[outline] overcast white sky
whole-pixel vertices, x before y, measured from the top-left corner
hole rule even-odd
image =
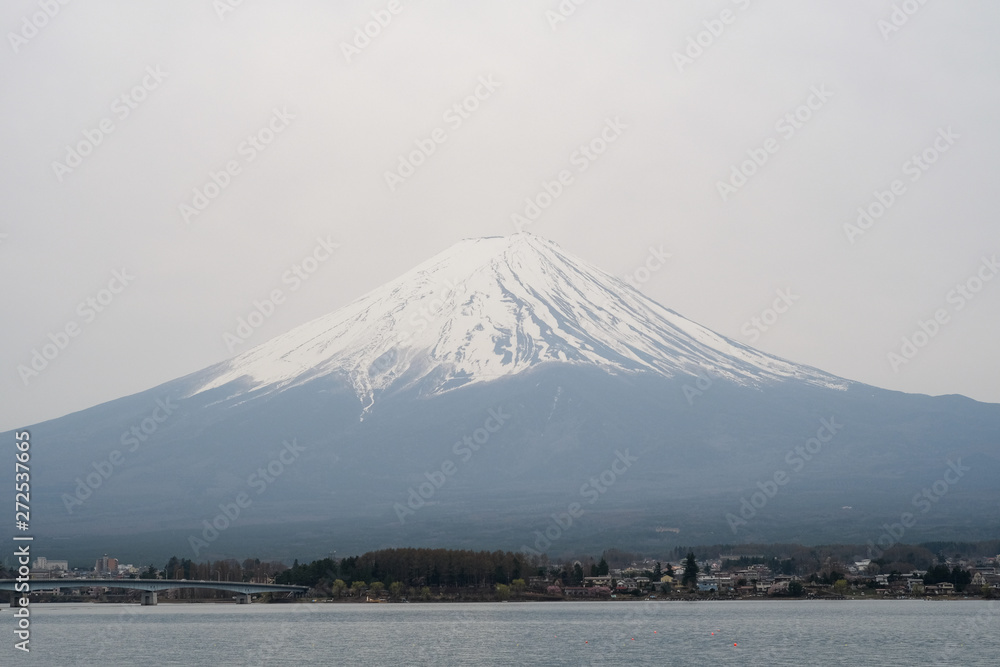
[[[559,0],[456,3],[420,0],[389,6],[388,0],[271,2],[248,0],[219,15],[226,0],[48,2],[9,0],[0,7],[1,160],[0,429],[24,426],[143,390],[232,356],[222,336],[275,288],[287,298],[237,352],[335,309],[465,237],[512,234],[512,217],[565,169],[573,180],[528,228],[616,275],[636,274],[655,246],[672,255],[661,269],[638,274],[643,292],[692,320],[771,353],[879,387],[1000,402],[1000,282],[982,262],[1000,253],[996,208],[999,141],[1000,4],[985,1],[929,2],[891,31],[892,0],[618,2],[587,0],[558,22]],[[384,175],[438,127],[446,140],[392,191]],[[900,192],[884,214],[850,244],[844,228],[897,179]],[[319,236],[341,244],[295,291],[281,276],[313,251]],[[203,210],[186,220],[179,209],[233,159],[239,171]],[[887,357],[941,309],[943,323],[908,362],[893,369]],[[769,146],[778,150],[723,202],[718,187],[734,167]],[[18,370],[68,325],[75,333],[36,376]],[[609,118],[625,127],[593,162],[572,155],[600,135]],[[779,291],[791,290],[794,304],[764,331],[749,332]],[[374,12],[385,24],[363,49],[344,53]],[[465,117],[444,114],[478,89],[481,99]],[[808,101],[797,127],[775,123]],[[99,313],[79,304],[89,298],[113,297]],[[124,268],[128,286],[100,294]],[[933,165],[903,165],[927,149]],[[257,134],[271,142],[259,150],[244,141]],[[951,290],[970,281],[970,300]],[[79,163],[66,153],[83,142]]]

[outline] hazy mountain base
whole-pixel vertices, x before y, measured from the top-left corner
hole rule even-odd
[[[373,410],[360,422],[361,405],[342,377],[326,376],[284,392],[225,398],[237,392],[232,385],[182,399],[197,378],[188,378],[33,427],[33,515],[37,552],[52,558],[77,558],[110,551],[137,562],[183,552],[198,558],[255,555],[262,558],[310,557],[396,546],[509,549],[542,548],[553,554],[617,547],[653,552],[680,544],[753,542],[856,543],[904,541],[988,539],[1000,534],[1000,504],[994,482],[1000,475],[1000,407],[954,396],[931,398],[852,384],[846,392],[790,382],[753,389],[710,378],[613,375],[592,367],[544,363],[520,375],[425,398],[414,388],[378,396]],[[143,420],[163,397],[173,397],[178,408],[133,452],[122,445],[122,433]],[[81,504],[68,503],[79,483],[117,448],[125,458]],[[204,527],[243,492],[251,502],[229,527],[208,540]],[[261,487],[259,471],[277,458],[290,438],[303,452]],[[497,427],[475,451],[463,438],[487,427]],[[410,513],[400,510],[423,483],[426,499]],[[191,536],[208,543],[193,555]],[[840,426],[830,438],[821,420]],[[930,489],[934,502],[918,500],[923,489]],[[961,459],[961,476],[946,474]],[[758,504],[752,516],[741,500]],[[781,470],[786,483],[770,485]],[[624,468],[619,453],[636,462]],[[829,442],[807,443],[819,434]]]

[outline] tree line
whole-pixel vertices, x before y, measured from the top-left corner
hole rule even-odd
[[[412,548],[378,550],[338,560],[327,558],[300,565],[296,559],[292,567],[279,574],[274,583],[315,587],[323,582],[331,583],[338,579],[347,582],[363,582],[366,586],[380,581],[385,587],[397,582],[409,587],[477,587],[493,589],[498,585],[508,585],[537,573],[537,566],[530,556],[506,551],[480,551]]]

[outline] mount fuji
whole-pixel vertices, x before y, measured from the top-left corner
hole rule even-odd
[[[759,541],[842,542],[917,541],[995,537],[1000,524],[1000,407],[957,396],[929,397],[882,390],[775,357],[719,335],[656,303],[630,286],[536,235],[467,239],[348,305],[227,360],[141,393],[32,426],[35,550],[70,558],[112,549],[139,562],[169,553],[201,560],[223,556],[302,557],[393,546],[430,546],[519,549],[557,553],[617,546],[652,551],[685,544]]]

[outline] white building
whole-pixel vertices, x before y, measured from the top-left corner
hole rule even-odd
[[[62,560],[49,560],[45,557],[39,557],[36,558],[32,565],[32,570],[46,570],[53,571],[58,570],[65,571],[69,571],[68,561]]]

